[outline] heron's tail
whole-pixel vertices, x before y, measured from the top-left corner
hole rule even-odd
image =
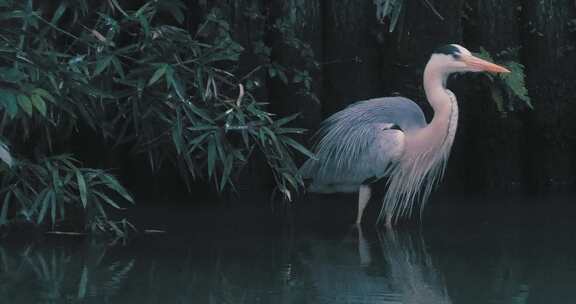
[[[300,175],[305,179],[314,179],[315,176],[318,170],[318,160],[312,159],[308,159],[301,167],[299,170]]]

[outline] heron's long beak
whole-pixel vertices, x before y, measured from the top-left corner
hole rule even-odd
[[[461,60],[466,63],[469,67],[476,69],[480,71],[483,71],[495,73],[510,73],[510,70],[507,69],[503,67],[490,62],[471,55],[462,55]]]

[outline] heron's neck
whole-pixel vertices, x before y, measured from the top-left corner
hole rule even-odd
[[[424,87],[427,98],[434,111],[434,116],[430,123],[424,128],[419,130],[412,140],[411,144],[419,147],[414,150],[423,152],[442,151],[449,152],[454,136],[457,124],[458,110],[455,95],[445,87],[447,76],[441,67],[432,63],[427,65],[424,74]]]
[[[447,91],[446,86],[447,74],[443,72],[439,66],[432,64],[428,64],[425,69],[423,82],[426,95],[427,98],[434,111],[434,116],[431,124],[446,121],[450,115],[452,103],[450,93]]]

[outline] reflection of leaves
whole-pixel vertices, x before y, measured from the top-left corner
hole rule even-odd
[[[85,266],[84,265],[82,272],[78,289],[78,299],[84,299],[86,295],[88,280],[88,268]]]
[[[118,261],[109,266],[108,265],[109,278],[105,283],[104,281],[102,285],[108,294],[117,291],[122,285],[127,278],[134,265],[135,261],[133,259],[127,262],[122,262]]]
[[[88,243],[81,248],[84,254],[70,253],[67,248],[60,247],[48,249],[36,248],[31,246],[20,250],[11,250],[0,247],[0,299],[13,298],[15,294],[19,298],[34,299],[40,299],[48,303],[83,303],[88,298],[97,302],[106,302],[110,296],[114,296],[127,280],[135,263],[133,259],[126,261],[115,261],[109,264],[103,264],[102,259],[108,247],[95,243]],[[31,303],[29,299],[15,302]],[[26,286],[37,286],[37,288],[27,289]]]

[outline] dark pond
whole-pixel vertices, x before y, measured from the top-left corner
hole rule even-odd
[[[138,224],[145,227],[166,229],[169,233],[139,237],[124,245],[71,237],[46,237],[32,242],[11,238],[0,243],[0,303],[324,303],[404,303],[409,304],[432,303],[576,303],[576,212],[569,204],[525,205],[438,205],[429,207],[423,226],[387,231],[365,227],[359,230],[349,225],[327,220],[332,214],[326,213],[311,215],[304,209],[291,216],[270,216],[268,212],[190,210],[175,207],[171,208],[142,209],[143,219]]]

